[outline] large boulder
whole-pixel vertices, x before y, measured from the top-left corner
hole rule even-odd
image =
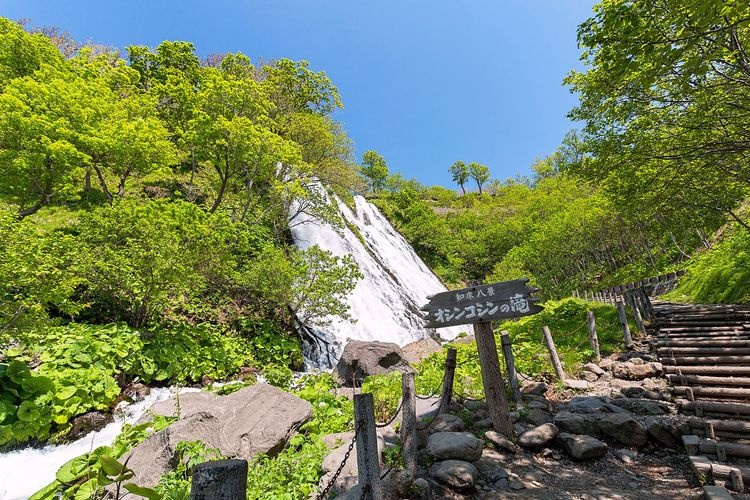
[[[630,416],[626,414],[615,413],[615,414],[600,415],[597,422],[601,431],[606,435],[627,446],[632,446],[639,447],[645,445],[648,441],[648,435],[646,427]]]
[[[545,423],[521,434],[518,438],[517,443],[521,446],[528,448],[534,448],[542,446],[552,440],[557,436],[559,430],[553,423]]]
[[[383,374],[395,370],[410,370],[411,368],[399,346],[394,343],[357,341],[350,341],[345,347],[334,372],[336,378],[339,385],[350,387],[361,384],[367,376]]]
[[[443,349],[441,345],[430,337],[425,337],[408,344],[402,348],[402,351],[405,359],[411,364],[416,364],[436,352],[442,352]]]
[[[583,434],[597,437],[601,434],[594,415],[573,413],[565,411],[555,414],[553,422],[562,432],[579,435]]]
[[[642,380],[648,378],[654,377],[659,375],[663,369],[662,364],[655,362],[645,363],[639,358],[634,358],[639,360],[641,363],[633,362],[636,360],[632,360],[627,362],[620,362],[613,365],[612,372],[614,376],[621,379],[634,380]]]
[[[221,396],[203,392],[188,393],[179,396],[179,405],[174,398],[152,406],[151,413],[155,415],[178,416],[179,420],[170,426],[152,435],[122,458],[135,473],[133,482],[144,487],[153,487],[161,475],[176,466],[176,445],[182,441],[203,441],[208,447],[217,448],[225,457],[249,459],[260,453],[274,455],[281,451],[297,428],[312,417],[312,407],[309,403],[278,388],[265,384],[256,384],[226,396]]]
[[[428,437],[425,451],[433,460],[444,460],[453,459],[471,462],[478,460],[482,455],[483,441],[477,438],[472,434],[468,432],[440,432],[432,434]]]
[[[583,460],[600,457],[606,454],[608,448],[607,444],[595,438],[588,435],[579,435],[562,432],[558,435],[556,439],[570,456],[579,460]]]

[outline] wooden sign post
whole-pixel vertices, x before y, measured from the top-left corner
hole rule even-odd
[[[427,328],[438,328],[464,324],[473,324],[479,357],[484,390],[494,430],[511,439],[514,435],[505,394],[504,383],[500,369],[497,348],[491,324],[492,320],[516,318],[541,312],[543,308],[534,303],[539,300],[529,296],[538,289],[527,286],[528,278],[485,285],[478,285],[463,289],[440,293],[429,297],[430,302],[421,309],[426,312]]]

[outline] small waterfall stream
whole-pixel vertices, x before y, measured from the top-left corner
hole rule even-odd
[[[334,319],[329,328],[321,329],[301,325],[301,335],[308,340],[304,353],[308,367],[329,368],[336,362],[347,340],[373,340],[396,343],[401,346],[436,332],[424,328],[420,308],[427,303],[427,296],[446,290],[444,286],[378,209],[361,196],[354,196],[355,211],[339,200],[335,199],[342,217],[359,232],[359,236],[349,227],[344,227],[340,235],[330,226],[308,218],[304,224],[297,225],[291,230],[297,245],[303,249],[316,244],[338,256],[351,254],[365,277],[357,285],[348,299],[355,323]],[[437,334],[444,339],[454,339],[465,327],[438,329]]]

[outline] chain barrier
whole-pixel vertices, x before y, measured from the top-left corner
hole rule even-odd
[[[383,474],[381,474],[380,479],[381,480],[385,479],[388,474],[398,466],[389,466]],[[402,459],[403,448],[401,448],[398,453],[394,460],[396,462],[401,462],[403,458]]]
[[[324,500],[329,491],[341,473],[355,445],[357,435],[362,426],[364,422],[360,422],[360,425],[354,430],[355,434],[350,443],[342,461],[338,468],[332,477],[329,482],[320,492],[317,496],[315,500]]]
[[[440,383],[437,389],[430,395],[426,396],[422,396],[415,394],[415,397],[418,399],[427,400],[425,399],[430,399],[436,396],[440,395],[443,386],[444,380],[443,378]]]
[[[394,422],[398,415],[401,409],[403,402],[403,397],[402,397],[393,416],[387,422],[382,424],[377,424],[376,422],[376,428],[383,428],[389,425]]]

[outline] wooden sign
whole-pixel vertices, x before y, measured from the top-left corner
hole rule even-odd
[[[479,285],[463,289],[440,293],[429,297],[430,302],[421,309],[426,312],[427,328],[439,328],[458,325],[485,322],[500,319],[508,319],[535,314],[542,311],[544,307],[534,304],[540,299],[529,296],[539,289],[527,286],[529,280],[525,278],[516,280],[484,285]]]

